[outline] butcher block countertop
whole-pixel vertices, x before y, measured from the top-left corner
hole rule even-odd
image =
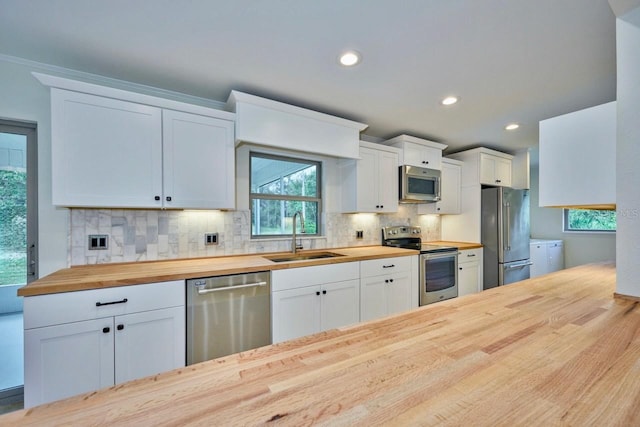
[[[299,254],[319,252],[331,252],[343,255],[339,257],[297,261],[275,262],[268,260],[264,256],[284,255],[292,255],[288,252],[186,259],[77,266],[63,269],[37,280],[18,290],[18,296],[30,296],[120,286],[232,274],[317,265],[331,264],[389,257],[417,255],[418,251],[381,246],[364,246],[345,248],[298,251]]]
[[[556,426],[640,426],[640,308],[637,301],[614,298],[615,268],[612,264],[591,264],[415,309],[405,313],[233,355],[0,417],[0,425],[205,425],[321,425]]]

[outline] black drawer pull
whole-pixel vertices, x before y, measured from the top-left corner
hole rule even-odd
[[[126,303],[129,300],[126,298],[122,299],[124,300],[110,302],[104,303],[100,302],[96,302],[96,306],[98,307],[102,306],[118,304]]]
[[[389,265],[383,265],[383,268],[392,268],[396,266],[393,264]]]
[[[110,328],[108,327],[104,327],[102,330],[103,333],[108,333],[110,332]]]
[[[117,330],[121,331],[122,330],[124,329],[124,325],[123,324],[119,324],[118,326],[117,324]]]

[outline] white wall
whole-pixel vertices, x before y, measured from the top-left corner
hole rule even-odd
[[[617,181],[616,192],[618,216],[617,267],[617,293],[631,296],[640,297],[640,168],[640,93],[640,7],[617,19],[617,89],[618,111],[616,177]]]
[[[593,262],[616,260],[616,233],[587,233],[563,232],[562,208],[545,208],[539,207],[539,170],[537,164],[531,166],[530,212],[531,218],[531,236],[535,238],[552,239],[560,239],[564,241],[564,249],[565,267],[571,267]]]
[[[39,234],[38,263],[40,277],[67,266],[69,217],[67,210],[54,208],[51,201],[51,176],[50,105],[49,88],[42,86],[30,73],[37,70],[30,66],[9,62],[0,56],[0,118],[25,121],[37,123],[38,153],[38,212]]]

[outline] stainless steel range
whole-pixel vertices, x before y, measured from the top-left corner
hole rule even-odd
[[[411,249],[420,250],[419,293],[419,302],[420,306],[444,300],[458,296],[457,275],[457,262],[458,248],[431,244],[421,244],[421,230],[419,226],[392,226],[382,228],[382,245]]]

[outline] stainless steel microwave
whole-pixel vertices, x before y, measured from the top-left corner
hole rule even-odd
[[[423,203],[436,202],[440,200],[441,192],[441,171],[437,170],[406,165],[399,166],[399,199],[400,203]]]

